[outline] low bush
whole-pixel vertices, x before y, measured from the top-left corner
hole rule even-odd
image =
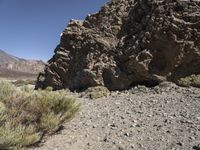
[[[178,83],[178,85],[186,87],[192,86],[196,87],[200,87],[200,74],[196,75],[194,75],[188,76],[184,78],[179,79],[177,83]]]
[[[107,97],[110,93],[110,92],[106,87],[100,86],[96,86],[98,87],[92,87],[88,88],[85,92],[85,95],[84,96],[92,99],[96,99],[104,97]]]
[[[137,90],[144,93],[147,92],[148,88],[144,85],[138,85],[137,88]]]
[[[0,102],[0,149],[19,149],[26,146],[32,145],[40,141],[45,134],[52,134],[59,130],[62,126],[62,124],[72,118],[79,109],[79,104],[75,104],[75,98],[67,96],[65,91],[57,91],[47,90],[41,90],[35,91],[31,89],[27,91],[27,88],[15,88],[12,84],[2,81],[0,83],[0,93],[1,97]]]
[[[12,85],[9,83],[1,80],[0,83],[0,102],[2,102],[8,99],[8,98],[13,96],[14,94],[15,92],[16,94],[16,89],[14,85]]]

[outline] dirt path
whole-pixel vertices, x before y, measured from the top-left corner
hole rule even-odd
[[[142,88],[138,89],[138,88],[122,92],[121,93],[113,92],[109,98],[93,100],[89,99],[78,99],[78,101],[82,103],[82,109],[73,120],[65,125],[65,129],[58,134],[47,138],[46,142],[42,143],[39,148],[33,148],[36,150],[191,150],[200,148],[200,89],[192,88],[181,88],[171,84],[164,84],[159,87],[161,88],[148,89]]]

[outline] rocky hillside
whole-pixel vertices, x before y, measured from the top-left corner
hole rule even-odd
[[[194,74],[199,74],[200,72],[200,1],[196,0],[113,0],[102,7],[98,13],[92,15],[88,15],[84,21],[71,20],[66,28],[61,35],[61,39],[60,43],[55,50],[55,55],[49,60],[49,64],[39,76],[36,88],[43,88],[51,86],[56,89],[68,88],[72,90],[77,89],[83,89],[92,86],[102,85],[107,87],[111,90],[122,89],[126,89],[135,84],[143,84],[151,86],[166,80],[176,82],[179,78]]]
[[[35,60],[27,60],[16,57],[9,54],[8,54],[2,50],[0,50],[0,76],[3,77],[16,77],[25,76],[29,77],[34,76],[44,69],[44,62]]]

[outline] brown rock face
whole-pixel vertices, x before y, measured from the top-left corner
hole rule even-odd
[[[39,75],[36,88],[44,88],[51,85],[54,89],[70,88],[72,90],[79,89],[83,89],[88,87],[102,85],[107,87],[111,90],[117,90],[126,89],[135,84],[142,84],[153,85],[165,80],[174,81],[179,78],[192,74],[200,73],[200,0],[114,0],[102,7],[99,13],[92,15],[86,17],[85,21],[81,21],[71,20],[68,26],[62,34],[60,43],[55,50],[55,54],[46,67],[43,73]]]

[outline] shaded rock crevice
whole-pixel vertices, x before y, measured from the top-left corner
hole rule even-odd
[[[130,86],[138,84],[154,85],[166,80],[176,82],[177,79],[188,75],[200,73],[200,12],[200,2],[196,0],[191,0],[187,1],[181,0],[122,0],[113,0],[103,6],[99,12],[92,15],[88,15],[84,21],[75,20],[71,20],[66,28],[61,35],[61,39],[60,43],[55,50],[55,54],[46,67],[43,73],[39,75],[36,88],[45,88],[51,85],[55,90],[64,88],[68,88],[72,90],[78,90],[85,89],[92,86],[105,86],[111,90],[119,90],[128,89]]]

